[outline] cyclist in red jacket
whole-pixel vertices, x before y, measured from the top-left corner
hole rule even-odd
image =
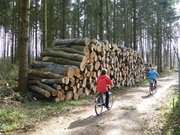
[[[111,85],[112,85],[112,81],[108,75],[107,74],[107,70],[106,69],[102,69],[101,75],[99,76],[96,82],[96,88],[99,93],[105,93],[106,97],[105,105],[108,110],[109,108],[109,99],[108,86]]]

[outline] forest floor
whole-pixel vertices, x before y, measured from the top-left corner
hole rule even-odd
[[[173,96],[173,88],[177,83],[177,74],[174,73],[166,77],[162,77],[158,79],[157,93],[153,96],[149,96],[148,89],[148,83],[142,85],[138,87],[128,89],[124,91],[117,91],[113,92],[114,97],[114,103],[112,108],[110,111],[106,111],[100,116],[96,116],[94,110],[94,101],[92,100],[86,105],[75,106],[75,107],[71,106],[65,113],[61,113],[60,115],[47,120],[38,124],[34,129],[34,130],[22,133],[18,132],[17,135],[161,135],[164,127],[164,123],[159,119],[160,115],[162,106],[167,103],[172,94]]]

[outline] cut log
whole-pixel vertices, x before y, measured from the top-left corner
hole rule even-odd
[[[57,90],[61,90],[62,89],[61,85],[55,84],[53,84],[52,87]]]
[[[89,96],[90,94],[90,90],[87,88],[84,89],[86,96]]]
[[[68,85],[70,81],[71,80],[67,77],[64,77],[62,80],[63,84],[64,84]]]
[[[69,79],[70,83],[70,87],[71,85],[73,87],[75,84],[75,78],[71,78]]]
[[[75,45],[77,46],[73,46],[69,47],[79,51],[83,52],[84,50],[84,46]]]
[[[80,77],[80,69],[76,66],[69,65],[65,65],[65,69],[66,69],[64,74],[66,74],[64,75],[70,78],[73,78],[75,76],[76,77]]]
[[[86,87],[87,79],[88,78],[84,78],[82,86],[84,89]]]
[[[73,93],[77,93],[78,90],[76,86],[73,86]]]
[[[59,101],[64,101],[65,99],[65,94],[63,90],[59,91],[58,90],[58,94],[57,99],[59,99]]]
[[[67,65],[74,65],[79,67],[81,62],[71,60],[63,58],[58,58],[48,57],[44,57],[43,56],[42,61],[47,62],[53,62],[58,64]]]
[[[69,86],[66,85],[64,89],[66,91],[70,90],[69,89]]]
[[[34,80],[33,83],[33,85],[35,85],[47,91],[53,96],[57,96],[57,90],[56,90],[53,88],[45,84],[44,84],[37,80]]]
[[[32,69],[30,70],[29,71],[29,75],[32,76],[43,78],[56,79],[60,79],[64,76],[50,72],[45,72],[37,70]]]
[[[65,68],[64,65],[61,65],[50,62],[46,62],[36,61],[37,62],[33,62],[33,64],[31,66],[32,69],[39,69],[40,70],[52,72],[58,74],[64,74],[65,70],[64,72]]]
[[[33,85],[29,87],[31,91],[34,91],[46,97],[47,98],[49,98],[51,94],[47,91],[37,86]]]
[[[40,81],[43,83],[50,85],[57,84],[62,84],[62,82],[63,84],[62,79],[41,79]]]
[[[73,91],[68,91],[67,90],[65,99],[68,100],[72,100],[73,98]]]
[[[80,97],[83,96],[83,88],[80,88],[78,91]]]
[[[91,62],[89,63],[93,63],[93,62],[98,60],[98,58],[97,54],[93,51],[94,52],[91,52],[89,61]]]
[[[74,93],[74,97],[73,98],[74,100],[78,100],[79,98],[79,92],[75,92],[77,93]]]
[[[81,62],[83,58],[83,55],[71,53],[64,52],[62,51],[58,51],[48,50],[43,52],[40,54],[44,57],[45,56],[55,57],[59,58],[58,57],[63,58],[70,59],[68,60],[73,60]]]
[[[29,74],[28,75],[28,80],[41,80],[42,78],[41,77],[33,76]]]
[[[75,49],[68,47],[55,47],[57,48],[52,48],[53,50],[58,51],[62,51],[70,53],[74,53],[82,55],[84,55],[84,52],[83,51],[79,51]]]
[[[80,71],[84,71],[84,70],[86,66],[89,62],[88,58],[85,56],[84,57],[80,65]]]
[[[83,51],[86,57],[90,52],[90,51],[87,45],[86,47],[84,47]]]
[[[54,100],[56,103],[60,102],[60,98],[59,97],[55,97],[57,98],[54,98]]]
[[[85,46],[89,44],[90,40],[87,38],[83,39],[58,39],[54,40],[53,45],[56,46],[66,45],[67,46],[80,45]]]
[[[96,71],[99,70],[99,69],[101,65],[99,61],[97,61],[96,63],[95,61],[95,66],[94,67]]]
[[[74,71],[74,76],[78,78],[81,78],[82,74],[81,76],[80,69],[79,68],[75,68]]]

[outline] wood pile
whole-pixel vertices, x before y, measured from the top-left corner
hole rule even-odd
[[[119,47],[115,44],[111,44],[107,41],[102,42],[97,40],[81,39],[73,39],[69,40],[54,40],[54,47],[46,50],[42,52],[42,56],[41,60],[33,63],[30,68],[28,78],[29,76],[29,88],[36,97],[43,97],[52,99],[56,101],[61,101],[73,99],[77,99],[81,96],[92,94],[96,92],[96,79],[100,74],[102,68],[106,68],[113,82],[115,87],[126,86],[133,86],[137,82],[144,79],[144,68],[143,61],[139,54],[132,50],[127,48]]]

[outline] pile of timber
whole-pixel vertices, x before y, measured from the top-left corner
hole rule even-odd
[[[137,82],[144,79],[144,65],[142,59],[138,53],[131,49],[120,47],[115,44],[111,44],[107,41],[102,41],[86,39],[72,39],[68,40],[54,40],[54,47],[46,50],[42,52],[41,56],[41,60],[33,63],[30,68],[28,78],[29,76],[29,89],[38,97],[45,97],[57,101],[61,101],[73,99],[79,99],[79,97],[96,93],[96,79],[100,74],[102,68],[106,68],[113,82],[115,87],[126,86],[133,86]]]

